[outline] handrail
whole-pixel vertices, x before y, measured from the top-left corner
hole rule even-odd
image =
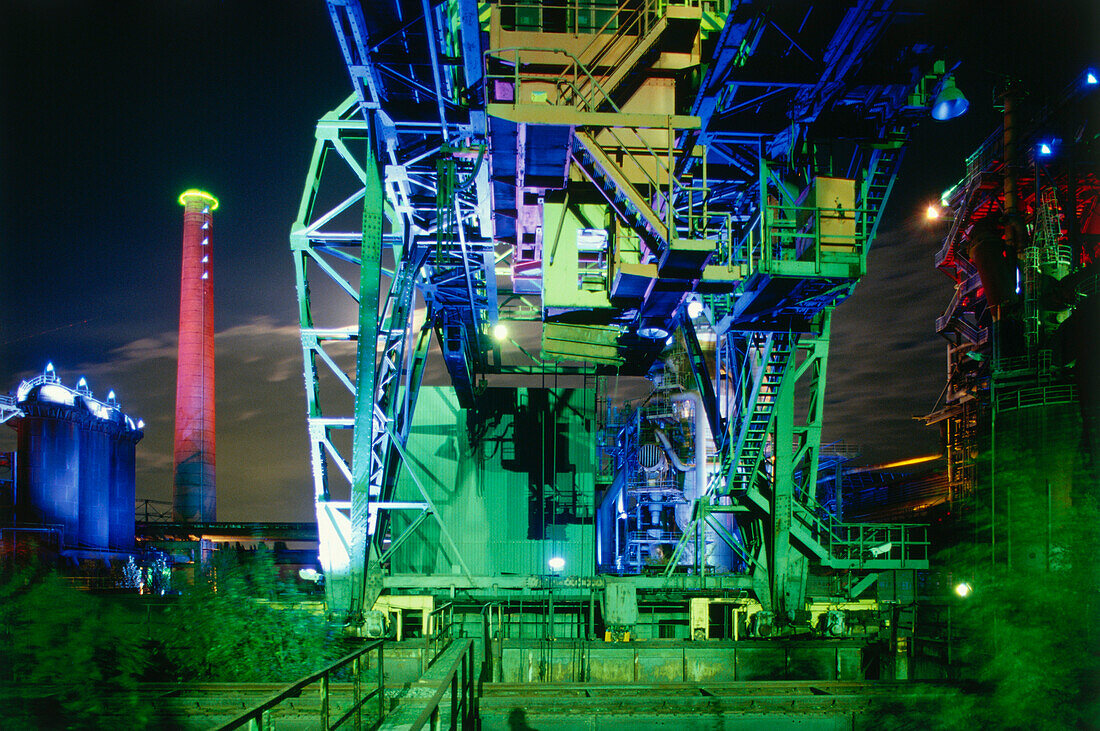
[[[319,681],[321,685],[320,729],[327,731],[338,727],[355,715],[357,728],[361,727],[363,705],[377,695],[380,719],[384,715],[383,650],[383,641],[379,640],[368,644],[314,673],[291,684],[270,698],[221,726],[217,727],[218,731],[229,731],[249,723],[249,730],[267,728],[268,712],[285,700],[300,696],[303,689]],[[330,674],[351,663],[353,667],[353,705],[334,723],[330,723],[329,693],[330,687]],[[378,651],[378,686],[361,697],[362,656],[373,651]]]
[[[1041,406],[1048,406],[1074,403],[1078,398],[1075,386],[1071,384],[1061,384],[1057,385],[1032,387],[998,394],[996,401],[997,408],[1003,412]]]
[[[570,107],[594,112],[606,101],[612,112],[623,113],[589,68],[573,52],[560,48],[521,47],[491,48],[483,52],[483,79],[485,99],[493,100],[493,96],[487,86],[494,80],[510,82],[512,89],[511,104],[519,104],[522,97],[522,87],[526,84],[552,85],[557,91],[557,98],[552,102],[566,102]],[[695,219],[705,220],[709,218],[706,208],[707,191],[705,169],[703,175],[704,187],[690,186],[679,180],[674,172],[675,135],[671,126],[666,126],[668,149],[657,152],[638,128],[630,127],[637,139],[639,144],[627,144],[614,127],[600,127],[599,131],[610,135],[619,149],[626,153],[647,182],[663,198],[665,213],[663,217],[669,239],[676,238],[676,208],[673,202],[682,194],[686,194],[688,209],[686,220],[689,231],[695,230]],[[556,78],[540,73],[528,75],[521,72],[521,52],[534,52],[561,56],[565,59]],[[490,58],[498,58],[512,67],[506,73],[490,73]],[[695,191],[702,193],[703,211],[698,215],[692,210]],[[658,178],[667,180],[667,186],[649,174],[646,161],[652,161]]]
[[[441,681],[439,687],[418,716],[407,728],[411,731],[418,731],[430,722],[432,730],[440,728],[440,703],[445,695],[450,691],[450,729],[458,729],[460,717],[462,728],[474,728],[477,719],[475,687],[473,639],[467,639],[458,655]]]
[[[852,234],[833,231],[822,233],[820,224],[822,218],[857,220],[866,210],[859,208],[819,208],[815,206],[793,206],[765,204],[762,215],[758,214],[749,226],[739,250],[749,275],[758,270],[771,271],[772,262],[786,260],[782,252],[794,245],[790,260],[795,260],[813,244],[815,271],[820,273],[822,237],[828,239],[825,243],[851,246],[855,252],[861,252],[866,245],[866,236],[856,228]],[[800,252],[798,241],[805,241]],[[785,215],[781,218],[775,215],[780,211]]]
[[[617,8],[613,17],[617,18],[620,13],[629,12],[633,14],[622,27],[617,28],[612,41],[603,45],[586,64],[596,69],[602,61],[619,39],[635,35],[634,30],[637,25],[636,40],[621,55],[620,60],[630,55],[650,30],[650,25],[647,21],[651,12],[660,13],[660,8],[651,0],[643,0],[643,7],[624,6]],[[599,36],[595,36],[581,53],[582,57],[591,48]],[[605,27],[611,22],[610,18]]]
[[[454,602],[447,602],[429,613],[428,656],[425,663],[425,668],[430,666],[448,646],[452,638],[453,614]]]

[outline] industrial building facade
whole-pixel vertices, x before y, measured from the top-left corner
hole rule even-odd
[[[547,605],[550,588],[599,605],[600,627],[612,636],[692,636],[687,607],[693,597],[733,602],[743,630],[767,637],[813,631],[826,611],[896,611],[874,599],[884,585],[892,597],[930,565],[926,528],[902,523],[842,523],[817,490],[831,313],[859,281],[912,126],[932,115],[943,121],[967,106],[932,47],[884,42],[903,17],[862,2],[850,8],[772,11],[717,2],[509,3],[329,5],[356,93],[322,119],[292,242],[298,281],[316,508],[329,609],[356,624],[387,594],[466,592],[483,600]],[[793,50],[826,62],[799,66],[799,79],[776,78],[772,63]],[[421,385],[437,348],[449,385]],[[680,609],[651,621],[643,608],[671,597]],[[344,297],[357,304],[357,321],[348,321]],[[414,15],[423,20],[388,35]]]

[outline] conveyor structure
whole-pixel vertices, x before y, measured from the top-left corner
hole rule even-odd
[[[816,494],[831,314],[860,280],[912,126],[925,118],[949,74],[932,47],[911,36],[912,15],[889,1],[769,4],[736,0],[531,1],[327,0],[355,92],[317,124],[316,145],[291,243],[296,264],[316,507],[329,608],[355,621],[382,592],[463,590],[487,597],[538,589],[551,580],[602,593],[608,625],[622,606],[607,587],[626,582],[634,592],[740,592],[783,622],[806,608],[811,574],[844,588],[823,594],[851,599],[884,572],[927,568],[927,539],[921,525],[842,523]],[[648,375],[655,383],[642,405],[606,410],[624,380]],[[437,347],[447,374],[427,363]]]

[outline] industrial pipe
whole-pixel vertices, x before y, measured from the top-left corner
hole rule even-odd
[[[695,463],[694,467],[695,475],[695,484],[690,496],[685,488],[685,498],[692,500],[701,496],[706,484],[706,459],[707,453],[704,435],[707,427],[707,421],[705,409],[700,395],[694,391],[688,391],[675,394],[670,398],[673,403],[681,403],[690,401],[694,407]]]
[[[694,465],[685,465],[679,458],[663,430],[655,429],[654,431],[657,438],[674,468],[680,472],[686,472],[693,469]]]

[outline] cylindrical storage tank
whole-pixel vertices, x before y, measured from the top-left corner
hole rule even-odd
[[[17,403],[22,414],[13,420],[18,436],[16,521],[24,527],[56,526],[61,532],[61,548],[102,552],[132,549],[134,538],[135,444],[144,435],[133,420],[120,412],[112,392],[106,403],[96,400],[83,382],[77,390],[65,387],[49,369],[46,375],[21,383],[17,393]]]
[[[135,474],[136,470],[136,444],[142,437],[141,431],[121,430],[117,438],[113,440],[111,447],[111,463],[109,482],[109,544],[112,549],[125,551],[133,548],[135,537],[135,515],[134,511],[136,492]]]
[[[96,423],[99,419],[92,420],[91,412],[85,412],[87,417],[79,421],[75,436],[79,444],[79,526],[78,547],[90,549],[108,549],[108,492],[111,440],[108,430],[117,431],[110,422]],[[78,402],[78,409],[85,405]]]
[[[79,509],[80,483],[78,426],[72,419],[68,418],[71,407],[60,404],[35,400],[19,405],[25,414],[17,420],[18,443],[16,517],[18,523],[32,526],[47,525],[60,527],[63,547],[76,547],[79,538],[80,518]]]

